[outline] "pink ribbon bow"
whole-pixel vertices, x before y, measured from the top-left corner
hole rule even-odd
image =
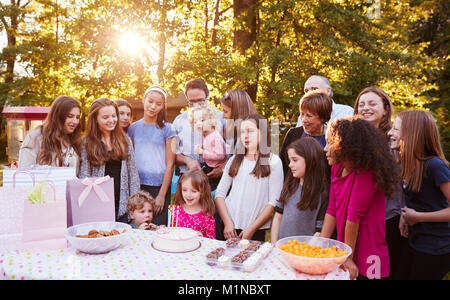
[[[81,181],[86,187],[80,195],[78,199],[78,203],[80,208],[84,202],[91,191],[93,189],[102,202],[106,202],[110,201],[110,200],[100,185],[106,181],[110,179],[110,177],[109,176],[105,176],[97,179],[94,181],[89,178],[86,178]]]

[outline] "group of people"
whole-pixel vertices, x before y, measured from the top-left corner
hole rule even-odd
[[[134,228],[147,229],[156,225],[167,225],[173,173],[180,175],[174,201],[179,226],[193,228],[209,238],[224,239],[235,237],[265,241],[268,229],[272,243],[286,236],[304,235],[334,238],[347,244],[354,250],[343,266],[353,278],[442,279],[450,269],[450,170],[442,150],[436,122],[429,112],[416,110],[402,111],[392,123],[393,107],[387,92],[375,87],[368,87],[357,96],[354,107],[334,103],[331,85],[326,77],[314,75],[305,82],[304,95],[299,102],[300,115],[297,126],[287,132],[278,155],[272,151],[270,126],[267,119],[258,114],[252,100],[245,91],[238,89],[228,91],[220,100],[222,112],[208,104],[209,89],[202,79],[193,79],[186,84],[184,92],[188,102],[188,110],[176,117],[173,123],[166,122],[167,92],[160,86],[150,86],[143,95],[144,117],[131,124],[131,106],[124,100],[111,101],[104,98],[95,100],[90,108],[84,138],[80,134],[80,103],[67,95],[56,98],[43,125],[28,134],[20,150],[19,167],[29,167],[36,164],[58,166],[77,167],[78,178],[110,176],[114,178],[116,221],[131,223]]]

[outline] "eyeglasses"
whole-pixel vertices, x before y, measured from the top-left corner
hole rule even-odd
[[[189,99],[187,100],[190,105],[199,104],[205,103],[207,99],[205,98],[199,98],[195,99]]]

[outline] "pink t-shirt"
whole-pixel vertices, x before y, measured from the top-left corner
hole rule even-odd
[[[203,137],[203,143],[202,148],[203,152],[202,156],[208,166],[214,168],[219,167],[224,168],[227,162],[227,155],[230,151],[230,146],[226,144],[223,138],[217,130],[214,130],[207,135]]]
[[[175,207],[174,216],[175,216],[174,221],[174,227],[176,224],[176,218],[178,218],[178,227],[190,228],[199,232],[205,237],[208,238],[215,239],[215,222],[214,217],[208,214],[204,214],[201,212],[194,214],[190,214],[185,211],[182,206]]]
[[[353,260],[358,267],[359,273],[363,276],[371,278],[383,278],[388,277],[390,272],[388,248],[385,238],[385,195],[376,188],[374,174],[370,171],[360,169],[358,175],[355,169],[345,177],[339,177],[344,169],[343,165],[333,165],[331,172],[331,181],[329,202],[327,213],[336,218],[337,238],[340,242],[345,242],[345,227],[347,221],[359,223],[359,230],[354,252]]]

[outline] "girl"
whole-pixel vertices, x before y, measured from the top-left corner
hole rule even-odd
[[[114,179],[114,192],[115,198],[116,220],[123,222],[128,222],[128,217],[126,211],[127,200],[129,196],[139,191],[139,177],[137,171],[132,142],[118,125],[118,109],[116,104],[108,99],[101,98],[94,101],[89,112],[86,133],[81,145],[81,162],[80,171],[78,177],[81,179],[87,177],[102,177],[108,175]]]
[[[288,172],[287,177],[282,190],[280,198],[277,204],[271,230],[271,241],[275,242],[279,239],[289,236],[304,235],[308,236],[313,235],[317,228],[321,226],[316,223],[323,221],[323,215],[319,216],[320,208],[327,205],[329,185],[327,178],[327,165],[323,158],[323,150],[318,141],[310,137],[306,137],[291,143],[287,148],[290,172]]]
[[[207,174],[217,167],[224,168],[227,161],[227,153],[229,153],[229,146],[225,144],[222,136],[218,131],[220,121],[212,107],[208,105],[203,105],[199,106],[195,106],[189,110],[189,118],[192,129],[202,132],[203,138],[203,143],[195,145],[194,149],[195,153],[202,156],[205,162],[202,166],[203,170]]]
[[[247,239],[265,240],[265,232],[270,226],[270,220],[280,195],[283,183],[283,173],[281,159],[271,152],[270,131],[267,120],[259,115],[249,115],[242,121],[238,151],[226,164],[222,178],[216,191],[216,206],[224,223],[224,234],[225,238],[239,237]]]
[[[75,167],[78,171],[80,160],[79,161],[81,139],[79,126],[81,109],[79,102],[71,97],[65,96],[58,96],[52,104],[50,111],[42,125],[28,134],[23,143],[19,153],[19,168],[28,168],[34,165],[49,165],[57,167]]]
[[[172,125],[165,120],[166,116],[166,100],[167,94],[161,87],[153,86],[146,90],[143,100],[144,108],[144,115],[142,119],[129,126],[128,135],[131,139],[134,145],[136,158],[141,186],[141,189],[150,193],[155,200],[154,223],[158,225],[167,225],[167,212],[170,199],[170,189],[172,177],[174,171],[175,155],[174,145],[176,133]]]
[[[211,191],[208,179],[202,170],[196,169],[185,172],[180,178],[174,200],[175,210],[173,211],[174,217],[177,221],[179,227],[185,227],[193,229],[201,233],[203,237],[215,239],[215,222],[214,217],[215,209],[211,194]]]
[[[126,100],[122,99],[119,99],[114,102],[117,104],[119,111],[119,124],[122,129],[126,132],[127,132],[132,120],[132,110],[131,106]]]
[[[441,280],[450,269],[450,210],[449,206],[450,192],[450,171],[440,144],[439,133],[435,121],[430,113],[423,111],[403,111],[397,116],[394,125],[401,130],[395,134],[395,139],[399,141],[399,152],[402,169],[401,174],[404,182],[406,203],[400,222],[400,228],[404,236],[408,238],[411,255],[411,260],[408,264],[410,279],[430,279]]]
[[[370,278],[384,278],[389,276],[389,261],[388,250],[385,238],[385,195],[389,198],[395,189],[397,175],[396,166],[388,147],[385,136],[370,123],[358,117],[333,120],[329,126],[326,133],[327,143],[325,150],[328,161],[332,167],[329,203],[320,236],[329,238],[336,227],[337,230],[337,239],[352,247],[353,252],[343,265],[344,269],[348,270],[352,279],[356,278],[359,272],[362,276]]]

